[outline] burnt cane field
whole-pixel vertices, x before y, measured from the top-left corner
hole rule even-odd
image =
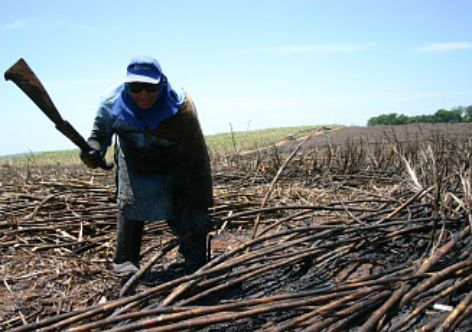
[[[16,167],[6,163],[0,169],[0,330],[25,331],[104,331],[181,331],[453,331],[469,331],[472,324],[472,189],[471,184],[472,124],[418,124],[398,127],[322,127],[290,135],[282,142],[263,148],[229,154],[211,151],[215,196],[215,204],[210,211],[213,223],[209,263],[191,275],[184,275],[176,239],[162,220],[146,225],[141,270],[126,279],[112,273],[111,262],[114,244],[116,211],[113,172],[90,170],[83,166],[34,166]]]

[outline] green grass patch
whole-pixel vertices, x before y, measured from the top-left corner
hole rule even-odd
[[[286,138],[290,135],[299,137],[308,132],[319,127],[320,126],[300,126],[298,127],[293,127],[273,128],[260,130],[246,131],[239,131],[231,133],[224,133],[206,136],[206,141],[211,151],[222,154],[226,154],[256,149],[270,146]]]
[[[231,133],[225,133],[210,135],[206,136],[206,142],[211,152],[221,154],[228,154],[267,147],[277,143],[291,135],[298,137],[303,136],[321,126],[300,126],[296,127],[273,128],[260,130],[246,131],[239,131]],[[0,164],[7,164],[13,166],[24,166],[28,165],[35,166],[60,165],[73,165],[81,163],[78,149],[72,150],[39,152],[24,154],[19,154],[14,156],[0,157]],[[107,160],[112,160],[113,149],[109,149],[107,155]]]
[[[79,156],[79,149],[73,150],[52,151],[42,152],[34,152],[5,157],[0,157],[0,163],[4,164],[8,164],[12,166],[18,166],[20,167],[28,165],[33,166],[63,165],[72,165],[81,163]]]

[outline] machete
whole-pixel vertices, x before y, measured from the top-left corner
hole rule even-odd
[[[76,130],[70,123],[63,119],[41,82],[23,58],[21,58],[4,73],[5,80],[10,80],[16,84],[39,108],[55,125],[56,129],[68,138],[85,153],[89,153],[92,149],[84,138]],[[105,170],[109,170],[113,168],[113,164],[109,164],[103,159],[99,167]]]

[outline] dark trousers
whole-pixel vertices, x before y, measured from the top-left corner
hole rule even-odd
[[[182,208],[177,210],[176,219],[168,221],[168,224],[171,229],[179,238],[179,250],[185,260],[185,267],[190,273],[207,263],[207,240],[209,221],[207,209],[202,209],[198,210]],[[131,220],[126,218],[122,212],[119,212],[117,219],[116,244],[113,262],[118,264],[129,261],[139,267],[141,245],[144,225],[143,221]]]
[[[189,271],[194,271],[205,264],[207,261],[207,245],[208,225],[206,220],[202,220],[186,218],[184,219],[178,217],[174,220],[167,221],[169,226],[175,235],[179,236],[179,251],[185,259],[185,268]]]
[[[119,212],[117,218],[116,241],[113,262],[119,264],[129,261],[139,267],[140,255],[144,222],[125,218],[123,213]]]

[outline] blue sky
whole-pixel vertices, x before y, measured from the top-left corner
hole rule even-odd
[[[327,124],[364,125],[370,117],[385,113],[397,112],[409,115],[433,113],[438,109],[472,105],[472,19],[472,1],[466,0],[391,0],[279,0],[157,0],[125,1],[117,0],[47,1],[6,1],[0,1],[0,70],[4,73],[19,57],[24,57],[42,81],[64,118],[70,121],[84,136],[88,137],[102,93],[124,77],[127,63],[134,55],[151,55],[158,59],[172,84],[183,87],[195,101],[205,135],[229,131],[230,122],[235,130],[258,129],[272,127]],[[49,121],[13,83],[0,80],[0,155],[33,151],[70,149],[75,147],[57,132]]]

